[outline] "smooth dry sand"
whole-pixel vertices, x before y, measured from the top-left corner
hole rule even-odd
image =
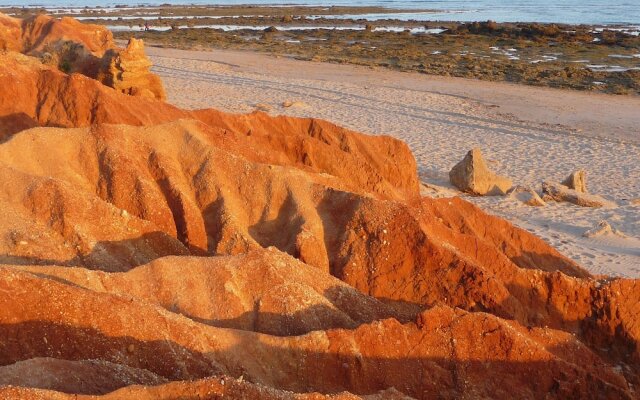
[[[513,179],[516,184],[527,185],[539,190],[542,180],[559,181],[576,169],[587,169],[589,190],[616,202],[618,207],[606,209],[581,208],[573,205],[552,203],[545,207],[530,207],[507,197],[465,197],[481,207],[537,234],[596,274],[640,277],[640,199],[640,173],[640,98],[597,94],[386,71],[351,66],[308,62],[238,51],[201,52],[164,49],[148,47],[147,51],[166,85],[170,103],[185,108],[216,108],[236,113],[252,112],[259,104],[271,106],[271,113],[322,118],[361,132],[392,135],[408,143],[416,156],[421,179],[436,190],[426,190],[425,194],[437,196],[461,195],[448,184],[448,171],[473,147],[481,147],[493,170]],[[606,220],[626,236],[612,235],[586,239],[581,235],[602,220]],[[284,101],[299,101],[305,104],[286,108],[281,106]]]

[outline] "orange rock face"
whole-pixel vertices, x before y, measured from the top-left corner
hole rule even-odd
[[[130,104],[115,91],[94,80],[79,74],[66,75],[55,68],[45,66],[32,57],[10,52],[0,55],[0,84],[3,88],[3,94],[0,98],[0,138],[24,129],[37,126],[80,127],[98,123],[124,123],[134,125],[147,125],[188,117],[189,113],[177,109],[169,105],[158,106],[159,102],[137,96]]]
[[[237,377],[266,386],[297,392],[314,391],[330,393],[347,391],[358,394],[368,394],[392,387],[414,398],[458,398],[462,396],[505,398],[517,394],[534,399],[548,393],[590,395],[606,388],[613,398],[631,398],[625,378],[571,334],[546,328],[527,328],[485,313],[470,313],[441,306],[421,313],[414,323],[401,324],[393,318],[364,324],[354,329],[331,329],[314,331],[301,336],[270,336],[247,331],[211,327],[175,312],[168,312],[133,295],[113,294],[90,290],[34,272],[29,273],[6,267],[0,274],[0,287],[7,295],[2,301],[0,314],[2,335],[9,339],[0,354],[0,363],[7,365],[29,359],[42,370],[39,386],[47,386],[45,378],[53,364],[36,361],[44,357],[73,361],[67,368],[79,368],[84,376],[107,370],[117,363],[133,379],[188,380],[223,374]],[[102,360],[107,364],[77,364],[78,360]],[[12,382],[23,386],[27,378],[17,374]],[[15,372],[19,365],[0,372],[5,376]],[[136,375],[142,369],[154,374],[147,377]],[[504,379],[488,380],[487,376],[498,376]],[[266,262],[277,262],[265,254]]]
[[[5,51],[21,51],[22,47],[21,34],[22,36],[21,26],[19,20],[0,13],[0,50]]]
[[[39,58],[45,64],[51,65],[67,73],[79,73],[98,80],[104,84],[124,93],[136,96],[142,96],[162,100],[166,98],[160,78],[149,71],[151,63],[144,53],[144,46],[141,40],[132,39],[124,50],[114,44],[112,33],[103,26],[83,24],[73,18],[65,17],[58,19],[44,15],[39,15],[23,20],[12,18],[0,13],[0,50],[11,50]]]
[[[169,400],[174,399],[193,400],[227,398],[232,399],[265,400],[355,400],[365,398],[369,400],[407,400],[411,398],[394,389],[389,389],[362,397],[346,392],[333,394],[307,393],[295,393],[288,391],[277,390],[263,385],[255,384],[243,380],[223,375],[190,382],[178,381],[155,386],[132,385],[103,395],[86,395],[70,394],[49,390],[28,388],[16,386],[12,387],[0,387],[0,398],[17,398],[25,400],[39,400],[43,399],[54,400],[127,400],[131,399],[144,400]]]
[[[492,398],[585,398],[634,399],[640,382],[640,281],[596,278],[538,238],[460,199],[421,199],[415,161],[404,143],[386,136],[369,137],[323,121],[253,114],[233,115],[212,110],[186,111],[144,96],[132,97],[80,74],[68,75],[19,53],[0,54],[0,210],[0,398],[66,399],[99,394],[104,399],[221,397],[290,399],[412,398],[425,399]]]
[[[21,29],[21,48],[20,52],[28,54],[39,54],[53,49],[62,42],[71,42],[76,43],[84,47],[86,51],[97,57],[102,57],[106,51],[115,47],[112,33],[103,26],[97,25],[83,24],[73,18],[65,17],[58,19],[45,15],[37,15],[20,21]]]

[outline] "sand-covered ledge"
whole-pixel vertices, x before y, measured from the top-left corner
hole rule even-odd
[[[270,110],[271,114],[319,117],[363,132],[388,134],[408,142],[417,159],[421,179],[428,184],[441,188],[440,192],[431,191],[431,195],[460,195],[448,185],[448,171],[473,147],[481,147],[494,171],[512,178],[514,183],[539,188],[543,180],[560,181],[577,168],[587,169],[589,190],[617,203],[615,208],[582,208],[564,203],[551,203],[546,207],[529,207],[515,200],[502,197],[465,197],[486,210],[504,217],[540,236],[594,273],[618,276],[640,277],[640,205],[633,201],[640,196],[640,97],[617,96],[414,74],[277,58],[251,52],[229,51],[196,52],[148,47],[148,52],[166,86],[169,102],[184,108],[214,107],[233,112],[249,112],[259,108]],[[609,235],[587,238],[582,234],[597,225],[603,219],[627,236]],[[299,102],[290,107],[281,106],[285,101]]]

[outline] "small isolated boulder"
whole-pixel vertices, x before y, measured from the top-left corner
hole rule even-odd
[[[596,208],[601,207],[615,207],[615,203],[607,200],[599,196],[591,194],[583,193],[577,191],[569,188],[561,184],[552,182],[543,182],[542,185],[543,197],[546,201],[548,199],[560,202],[569,202],[584,207],[592,207]]]
[[[582,170],[577,170],[569,175],[565,180],[561,182],[563,185],[580,193],[587,193],[586,180],[586,171]]]
[[[608,235],[615,235],[621,237],[626,237],[626,235],[618,230],[612,227],[606,220],[601,220],[594,228],[590,229],[583,233],[584,237],[590,238]]]
[[[270,112],[274,109],[273,108],[271,105],[262,103],[259,103],[255,105],[255,109],[261,111],[266,112]]]
[[[282,103],[282,106],[285,108],[295,107],[298,108],[304,108],[307,106],[306,103],[305,103],[301,101],[293,101],[287,100]]]
[[[537,192],[532,189],[528,187],[518,185],[512,189],[508,193],[510,197],[530,206],[546,206],[546,202],[539,196]]]
[[[449,173],[450,182],[455,186],[462,191],[479,195],[505,195],[512,186],[512,181],[505,177],[499,176],[490,171],[483,157],[479,148],[475,148],[468,152],[464,159],[454,166]]]

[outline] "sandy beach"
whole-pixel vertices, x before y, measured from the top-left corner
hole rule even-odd
[[[227,112],[246,113],[261,108],[272,114],[322,118],[365,133],[391,135],[408,143],[417,158],[420,179],[431,188],[424,191],[429,196],[463,196],[487,211],[500,216],[538,235],[595,274],[631,277],[640,277],[640,163],[640,98],[599,94],[397,72],[353,66],[308,62],[250,52],[222,50],[207,52],[176,50],[149,47],[147,51],[166,86],[169,102],[187,109],[215,107]],[[515,184],[526,185],[539,190],[542,180],[559,181],[578,168],[587,170],[589,191],[616,202],[616,207],[595,209],[580,207],[565,203],[551,203],[545,207],[530,207],[507,197],[475,197],[463,195],[448,184],[448,171],[473,147],[480,147],[495,172],[512,178]],[[604,219],[623,234],[586,238],[583,233]],[[301,102],[290,107],[281,106],[286,101]]]

